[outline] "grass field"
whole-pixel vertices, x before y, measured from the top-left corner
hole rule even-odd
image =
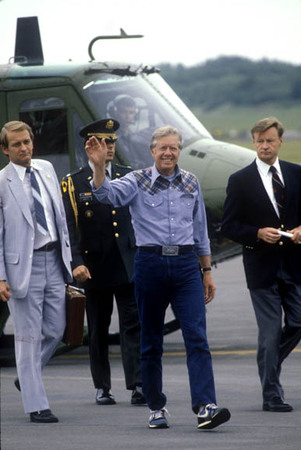
[[[229,104],[213,111],[202,111],[202,109],[192,109],[194,113],[211,134],[216,138],[224,141],[229,142],[249,148],[253,148],[251,140],[250,129],[257,120],[264,117],[273,116],[278,118],[283,124],[287,133],[288,137],[291,130],[301,131],[301,107],[292,107],[288,106],[286,107],[274,105],[262,105],[258,107],[234,107]],[[296,163],[301,164],[301,140],[286,140],[286,135],[284,132],[284,141],[278,157],[282,159]]]
[[[299,164],[301,164],[301,140],[295,141],[285,141],[285,138],[282,145],[282,146],[279,152],[279,158],[288,161],[293,162]],[[253,149],[251,141],[249,142],[245,140],[237,140],[229,139],[230,138],[222,140],[251,149]]]
[[[283,124],[286,130],[296,130],[301,131],[301,106],[286,106],[268,105],[266,104],[254,107],[242,107],[226,105],[212,111],[204,111],[200,108],[193,109],[194,114],[198,117],[205,127],[212,133],[216,130],[220,130],[222,132],[228,132],[231,130],[235,130],[239,132],[248,132],[254,123],[261,118],[270,116],[277,117]]]

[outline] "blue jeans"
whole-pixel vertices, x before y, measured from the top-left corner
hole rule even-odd
[[[162,256],[155,253],[148,253],[138,250],[135,259],[134,273],[135,293],[141,325],[141,372],[144,395],[151,410],[157,410],[163,408],[166,403],[166,397],[162,390],[162,372],[163,330],[166,309],[170,303],[176,317],[179,321],[183,336],[186,349],[192,406],[193,411],[197,413],[200,406],[210,403],[216,403],[214,380],[211,356],[207,340],[204,296],[202,283],[196,255],[193,250],[187,254],[176,256]]]

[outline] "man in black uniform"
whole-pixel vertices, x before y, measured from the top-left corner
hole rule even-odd
[[[90,181],[93,177],[93,164],[89,161],[87,165],[65,176],[62,181],[62,191],[71,243],[72,253],[72,266],[74,279],[84,287],[86,296],[86,305],[89,339],[90,364],[93,381],[96,389],[96,404],[101,405],[107,405],[116,404],[115,399],[111,391],[111,376],[110,372],[108,336],[113,308],[113,296],[115,296],[118,310],[122,359],[127,389],[132,390],[131,403],[135,405],[146,403],[141,387],[140,362],[140,326],[134,294],[132,279],[134,257],[136,250],[134,233],[132,228],[130,215],[127,207],[117,208],[101,204],[92,196]],[[108,150],[106,164],[106,175],[111,179],[119,178],[132,170],[128,167],[117,165],[112,162],[115,154],[116,131],[120,124],[111,118],[94,122],[83,128],[79,133],[86,141],[92,136],[106,139]]]

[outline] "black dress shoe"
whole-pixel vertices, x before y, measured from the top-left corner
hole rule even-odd
[[[99,405],[115,405],[116,403],[115,399],[111,391],[105,391],[102,389],[97,389],[96,398],[96,404]]]
[[[134,405],[144,405],[146,404],[146,400],[143,394],[142,389],[142,388],[137,386],[132,392],[131,399],[131,404]]]
[[[50,409],[46,409],[46,410],[37,411],[30,413],[30,421],[36,423],[54,423],[58,422],[58,418],[52,414],[51,410]]]
[[[264,402],[263,405],[263,411],[280,412],[289,412],[293,410],[293,407],[289,404],[285,402],[279,397],[276,397],[272,399],[272,400]]]
[[[20,383],[18,378],[17,377],[14,381],[14,384],[18,391],[21,391],[21,388]]]

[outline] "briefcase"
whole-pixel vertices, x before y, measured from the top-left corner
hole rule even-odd
[[[63,342],[68,345],[73,346],[78,346],[82,345],[83,341],[84,318],[86,298],[84,294],[79,290],[71,286],[66,286],[66,327],[63,338]]]

